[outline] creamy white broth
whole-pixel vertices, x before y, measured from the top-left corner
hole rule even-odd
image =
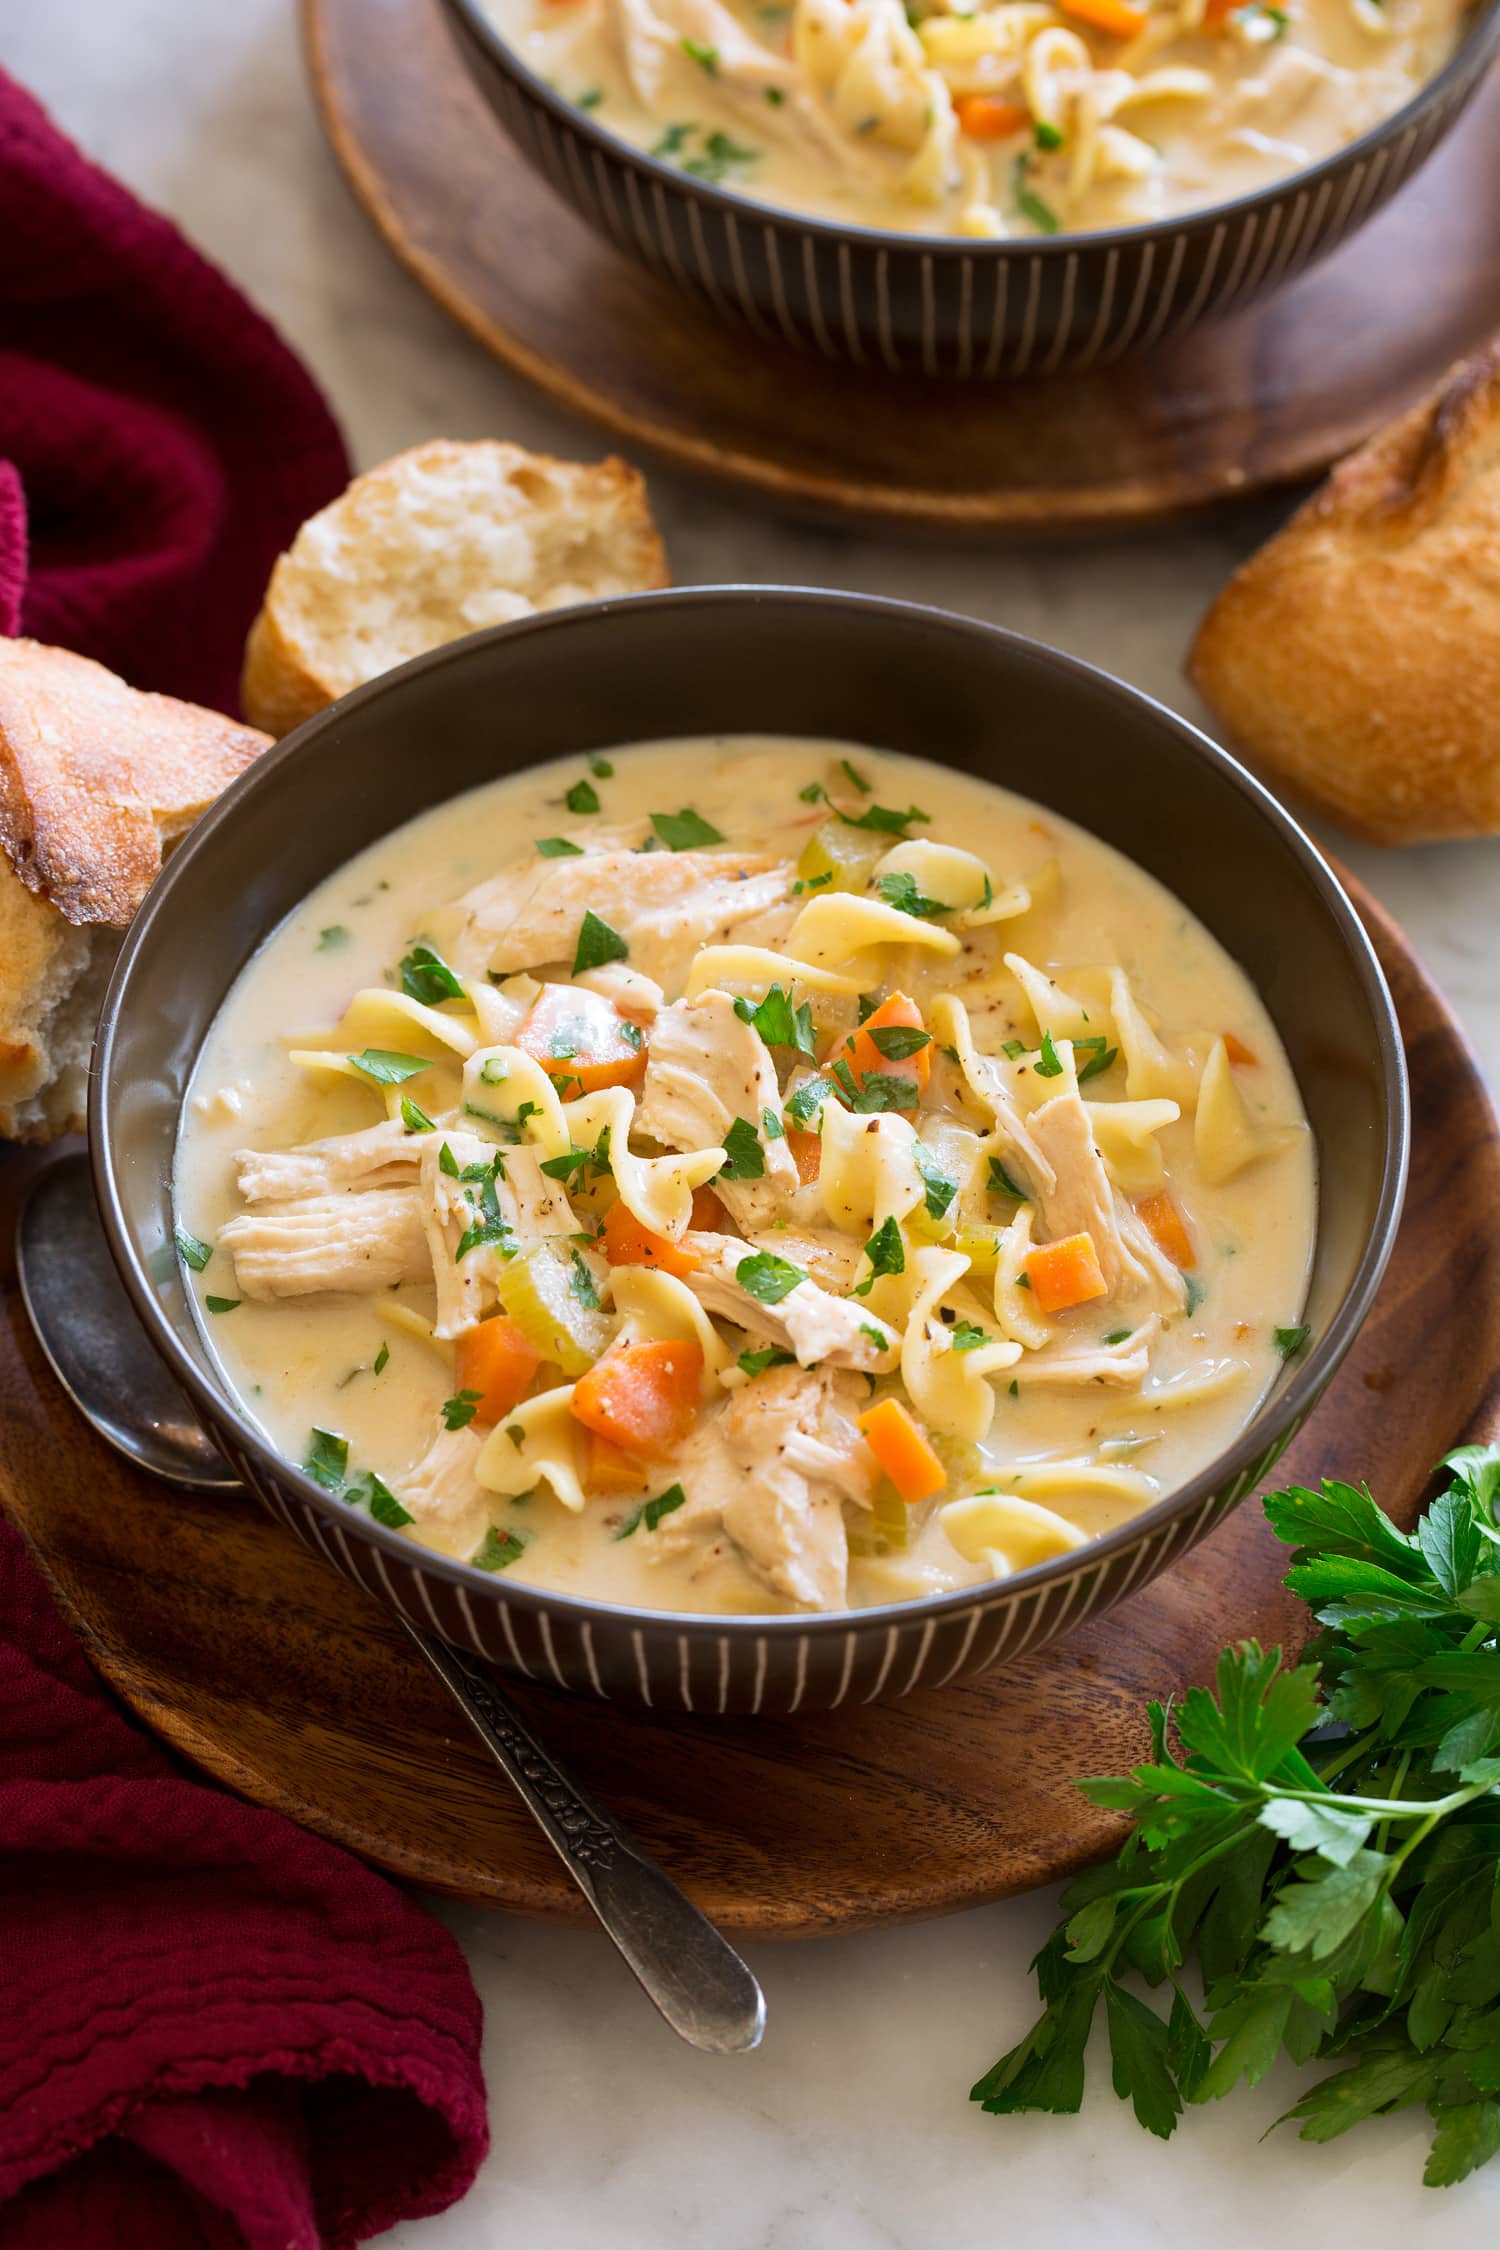
[[[1013,0],[992,9],[949,9],[899,0],[796,0],[788,7],[751,0],[491,0],[494,23],[530,67],[613,132],[700,177],[816,218],[905,233],[1007,238],[1143,223],[1252,192],[1341,150],[1404,104],[1451,55],[1463,30],[1465,0],[1248,0],[1169,0],[1136,10],[1141,28],[1121,37],[1095,27],[1096,0]]]
[[[1152,1314],[1110,1296],[1055,1315],[1048,1345],[983,1379],[995,1402],[991,1427],[977,1443],[929,1426],[947,1481],[934,1497],[902,1510],[882,1480],[878,1505],[841,1503],[850,1551],[837,1602],[795,1598],[719,1524],[695,1532],[690,1508],[617,1536],[642,1500],[694,1482],[675,1455],[648,1462],[632,1492],[591,1495],[572,1513],[543,1478],[530,1491],[415,1516],[407,1535],[465,1560],[491,1525],[512,1576],[565,1591],[657,1609],[748,1613],[887,1601],[980,1582],[1111,1527],[1166,1494],[1214,1457],[1256,1409],[1300,1320],[1315,1220],[1314,1155],[1296,1086],[1269,1019],[1245,976],[1171,894],[1109,847],[1032,803],[964,776],[862,748],[723,737],[613,751],[595,815],[569,811],[564,792],[589,776],[579,758],[498,782],[427,814],[363,853],[315,892],[247,965],[204,1044],[185,1109],[175,1177],[179,1222],[213,1252],[193,1282],[200,1304],[233,1302],[203,1323],[228,1389],[287,1459],[303,1461],[314,1428],[346,1440],[348,1478],[374,1473],[403,1506],[457,1388],[453,1347],[415,1334],[434,1316],[432,1277],[390,1290],[256,1298],[233,1248],[247,1209],[236,1182],[236,1152],[286,1150],[377,1125],[387,1112],[383,1088],[294,1063],[291,1053],[337,1047],[333,1029],[357,990],[380,986],[417,938],[433,938],[456,964],[471,943],[452,901],[511,866],[532,864],[535,838],[642,839],[648,814],[690,807],[733,847],[795,863],[835,801],[857,814],[870,804],[928,812],[909,832],[978,854],[1002,909],[1030,885],[1032,904],[1011,919],[962,932],[960,955],[931,966],[915,944],[880,949],[878,989],[908,992],[936,1023],[945,991],[968,998],[975,1043],[985,1054],[1022,1042],[1026,1058],[1000,1061],[1023,1104],[1052,1094],[1025,1076],[1040,1058],[1038,1021],[1003,953],[1032,963],[1100,1028],[1088,1036],[1120,1047],[1109,971],[1121,969],[1182,1100],[1178,1120],[1147,1134],[1196,1245],[1190,1289],[1156,1296]],[[1004,1340],[983,1263],[1018,1215],[1011,1196],[976,1196],[968,1180],[945,1225],[921,1206],[900,1221],[908,1273],[877,1278],[860,1304],[893,1335],[915,1266],[968,1214],[959,1236],[977,1260],[950,1294],[991,1343]],[[1219,1185],[1202,1178],[1192,1105],[1221,1034],[1239,1043],[1231,1084],[1251,1155]],[[1149,1371],[1138,1385],[1049,1388],[1028,1379],[1027,1360],[1149,1325]],[[986,1124],[972,1091],[943,1054],[917,1119],[942,1154],[943,1131]],[[878,1394],[914,1404],[900,1376],[857,1376],[836,1376],[845,1426]],[[998,1488],[1028,1503],[1000,1524],[943,1517],[952,1502]],[[799,1370],[745,1376],[733,1366],[699,1416],[708,1425],[753,1384],[797,1385]],[[1123,1056],[1079,1088],[1090,1103],[1128,1103]],[[408,1082],[418,1095],[453,1099],[451,1131],[489,1129],[461,1116],[455,1073]],[[852,1003],[808,989],[821,1054]],[[805,1226],[805,1212],[788,1226],[754,1230],[789,1242],[839,1230]],[[782,1099],[811,1066],[781,1051]],[[719,1318],[733,1356],[764,1342]],[[835,825],[845,839],[881,851],[898,840]],[[611,1274],[588,1245],[608,1323]],[[776,908],[782,923],[803,911],[817,889]],[[599,1223],[587,1194],[575,1214],[581,1232]],[[767,988],[763,970],[738,987],[750,1002]],[[1151,1182],[1131,1175],[1130,1209],[1145,1201]],[[533,1395],[559,1387],[557,1368],[542,1368]],[[872,794],[844,779],[846,757]]]

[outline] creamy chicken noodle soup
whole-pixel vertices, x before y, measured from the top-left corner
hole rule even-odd
[[[1107,846],[1022,798],[925,763],[838,745],[734,738],[636,747],[503,780],[411,822],[327,881],[246,967],[205,1044],[185,1111],[176,1182],[181,1245],[227,1385],[276,1446],[330,1489],[428,1548],[552,1588],[661,1610],[831,1610],[972,1585],[1071,1550],[1165,1495],[1223,1448],[1306,1337],[1300,1318],[1314,1224],[1313,1149],[1294,1081],[1269,1019],[1245,976],[1173,896]]]
[[[1336,153],[1401,106],[1454,51],[1465,0],[1056,0],[1008,0],[996,7],[951,8],[924,0],[491,0],[495,25],[532,69],[624,138],[695,176],[822,219],[876,229],[995,238],[1125,226],[1234,198]]]

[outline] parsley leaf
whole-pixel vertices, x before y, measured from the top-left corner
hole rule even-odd
[[[585,1309],[598,1311],[601,1301],[593,1273],[578,1248],[574,1247],[571,1252],[569,1282],[570,1292]]]
[[[384,1085],[398,1085],[432,1067],[429,1061],[398,1051],[367,1049],[358,1055],[351,1055],[349,1059],[353,1066],[373,1082]]]
[[[314,951],[324,952],[340,949],[350,941],[351,933],[346,925],[336,924],[322,928]]]
[[[1117,1059],[1119,1049],[1109,1045],[1102,1035],[1073,1041],[1075,1057],[1077,1082],[1081,1085],[1093,1077],[1109,1069]],[[1078,1063],[1077,1058],[1087,1052],[1087,1060]]]
[[[661,842],[674,852],[720,844],[726,840],[720,832],[690,808],[684,808],[676,814],[652,813],[650,817],[652,828]]]
[[[327,1491],[342,1494],[346,1478],[349,1448],[347,1438],[315,1426],[312,1430],[308,1450],[302,1462],[304,1472]]]
[[[586,910],[579,931],[572,972],[575,976],[614,960],[625,960],[628,956],[628,942],[605,921],[590,910]]]
[[[950,1346],[955,1352],[964,1353],[981,1347],[997,1340],[976,1324],[965,1319],[961,1319],[946,1331]]]
[[[239,1299],[232,1299],[210,1294],[204,1297],[205,1308],[212,1315],[223,1315],[239,1308],[243,1300]]]
[[[810,1058],[816,1054],[810,1004],[793,1007],[791,991],[773,983],[757,1005],[742,997],[736,998],[734,1008],[740,1019],[752,1027],[766,1045],[790,1048]]]
[[[527,1541],[510,1529],[502,1530],[492,1525],[487,1529],[482,1541],[470,1559],[472,1566],[490,1573],[498,1572],[516,1561],[524,1551]]]
[[[991,1155],[988,1161],[988,1187],[990,1192],[1002,1194],[1018,1201],[1027,1201],[1027,1193],[1015,1180],[999,1156]]]
[[[1049,1079],[1063,1074],[1064,1066],[1056,1051],[1050,1032],[1043,1032],[1037,1063],[1033,1066],[1037,1076]]]
[[[870,1269],[850,1293],[860,1297],[869,1293],[876,1278],[885,1275],[901,1274],[905,1269],[904,1243],[896,1217],[890,1215],[864,1245],[864,1254]]]
[[[589,780],[582,780],[569,788],[564,799],[567,810],[577,815],[597,814],[600,810],[600,798]]]
[[[778,1303],[809,1278],[801,1268],[771,1252],[759,1251],[739,1261],[735,1270],[736,1281],[747,1294],[769,1307]]]
[[[789,1124],[796,1130],[808,1130],[836,1089],[830,1077],[819,1074],[810,1077],[791,1094],[784,1104],[784,1114]]]
[[[434,1122],[412,1099],[403,1095],[400,1100],[400,1118],[407,1131],[413,1133],[426,1133],[436,1130]]]
[[[958,1180],[948,1172],[935,1155],[919,1140],[913,1143],[912,1155],[925,1189],[925,1209],[931,1218],[940,1219],[946,1216],[958,1192]]]
[[[174,1229],[174,1239],[179,1258],[193,1271],[200,1272],[206,1267],[213,1254],[212,1248],[180,1225]]]
[[[640,1504],[627,1515],[613,1535],[616,1541],[632,1536],[638,1529],[654,1530],[664,1517],[681,1508],[685,1503],[687,1496],[681,1484],[674,1484],[661,1494]]]
[[[930,815],[918,808],[911,805],[905,813],[875,804],[857,816],[842,812],[837,816],[843,824],[880,833],[890,834],[905,839],[910,823],[929,823]]]
[[[481,1390],[462,1389],[445,1401],[441,1409],[444,1426],[449,1431],[456,1431],[468,1426],[473,1420],[478,1406],[484,1395]]]
[[[888,1025],[870,1028],[866,1034],[881,1055],[888,1060],[907,1060],[931,1043],[931,1036],[927,1031],[906,1025]]]
[[[749,1349],[739,1354],[736,1364],[747,1376],[754,1377],[771,1367],[795,1363],[794,1354],[775,1346],[768,1346],[757,1349]]]
[[[726,1152],[726,1160],[718,1176],[727,1180],[750,1180],[762,1178],[765,1173],[764,1151],[754,1125],[742,1117],[737,1117],[724,1134],[723,1144]]]
[[[424,944],[416,944],[403,958],[400,964],[401,989],[406,995],[427,1005],[435,1006],[448,999],[467,999],[465,987],[452,969],[434,949]]]
[[[583,856],[581,847],[562,836],[536,839],[536,849],[539,855],[545,858],[558,858],[568,856]]]
[[[846,757],[840,761],[843,771],[853,786],[863,795],[872,794],[871,785]]]
[[[355,1483],[345,1494],[346,1498],[365,1505],[374,1520],[389,1528],[400,1528],[412,1521],[413,1517],[379,1477],[371,1472]]]
[[[1284,1361],[1298,1357],[1305,1349],[1311,1337],[1311,1326],[1305,1323],[1296,1326],[1278,1327],[1273,1330],[1273,1340],[1276,1350]]]
[[[875,887],[879,896],[887,905],[916,918],[933,919],[952,910],[945,904],[921,892],[913,875],[904,870],[883,874],[877,878]]]

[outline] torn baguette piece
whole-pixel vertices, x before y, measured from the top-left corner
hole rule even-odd
[[[41,1141],[83,1129],[88,1065],[98,1008],[119,941],[161,865],[164,853],[270,741],[266,736],[194,705],[134,690],[98,663],[33,641],[0,639],[0,1138]]]
[[[1262,771],[1288,785],[1358,835],[1390,845],[1500,833],[1500,360],[1499,339],[1450,372],[1436,392],[1344,460],[1282,530],[1233,577],[1203,620],[1188,662],[1188,675],[1235,745]]]
[[[668,585],[667,563],[640,474],[615,457],[593,465],[563,462],[505,442],[434,440],[405,452],[357,477],[341,496],[303,525],[288,551],[279,558],[248,640],[242,684],[243,707],[254,722],[279,736],[362,683],[432,648],[489,626],[544,610]]]

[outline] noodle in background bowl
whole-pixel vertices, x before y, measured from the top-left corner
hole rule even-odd
[[[759,337],[881,373],[995,379],[1097,368],[1236,311],[1281,287],[1352,235],[1413,175],[1457,120],[1500,48],[1500,0],[1481,0],[1454,55],[1412,99],[1336,155],[1243,197],[1117,231],[989,240],[862,229],[804,216],[693,177],[637,148],[534,74],[488,19],[483,0],[441,0],[456,42],[476,85],[523,155],[580,215],[619,248],[727,318],[744,320]]]
[[[246,772],[175,852],[128,935],[105,1001],[91,1075],[90,1135],[96,1186],[109,1244],[148,1332],[236,1469],[272,1514],[351,1578],[456,1643],[537,1679],[668,1710],[781,1712],[906,1693],[1022,1656],[1104,1610],[1179,1558],[1264,1479],[1337,1367],[1370,1307],[1394,1241],[1405,1175],[1409,1116],[1400,1035],[1382,975],[1355,913],[1319,854],[1267,792],[1191,726],[1103,673],[995,627],[898,602],[793,589],[723,588],[653,594],[538,616],[449,645],[371,683],[310,720]],[[1038,800],[1111,843],[1168,886],[1230,952],[1260,990],[1296,1073],[1319,1153],[1320,1211],[1307,1305],[1313,1346],[1283,1370],[1249,1424],[1201,1474],[1101,1539],[1003,1580],[884,1607],[809,1616],[688,1615],[623,1607],[524,1584],[440,1557],[340,1501],[276,1453],[227,1395],[194,1320],[173,1248],[172,1164],[181,1107],[199,1048],[243,962],[315,885],[361,849],[432,805],[533,762],[651,739],[729,732],[826,738],[930,757]]]

